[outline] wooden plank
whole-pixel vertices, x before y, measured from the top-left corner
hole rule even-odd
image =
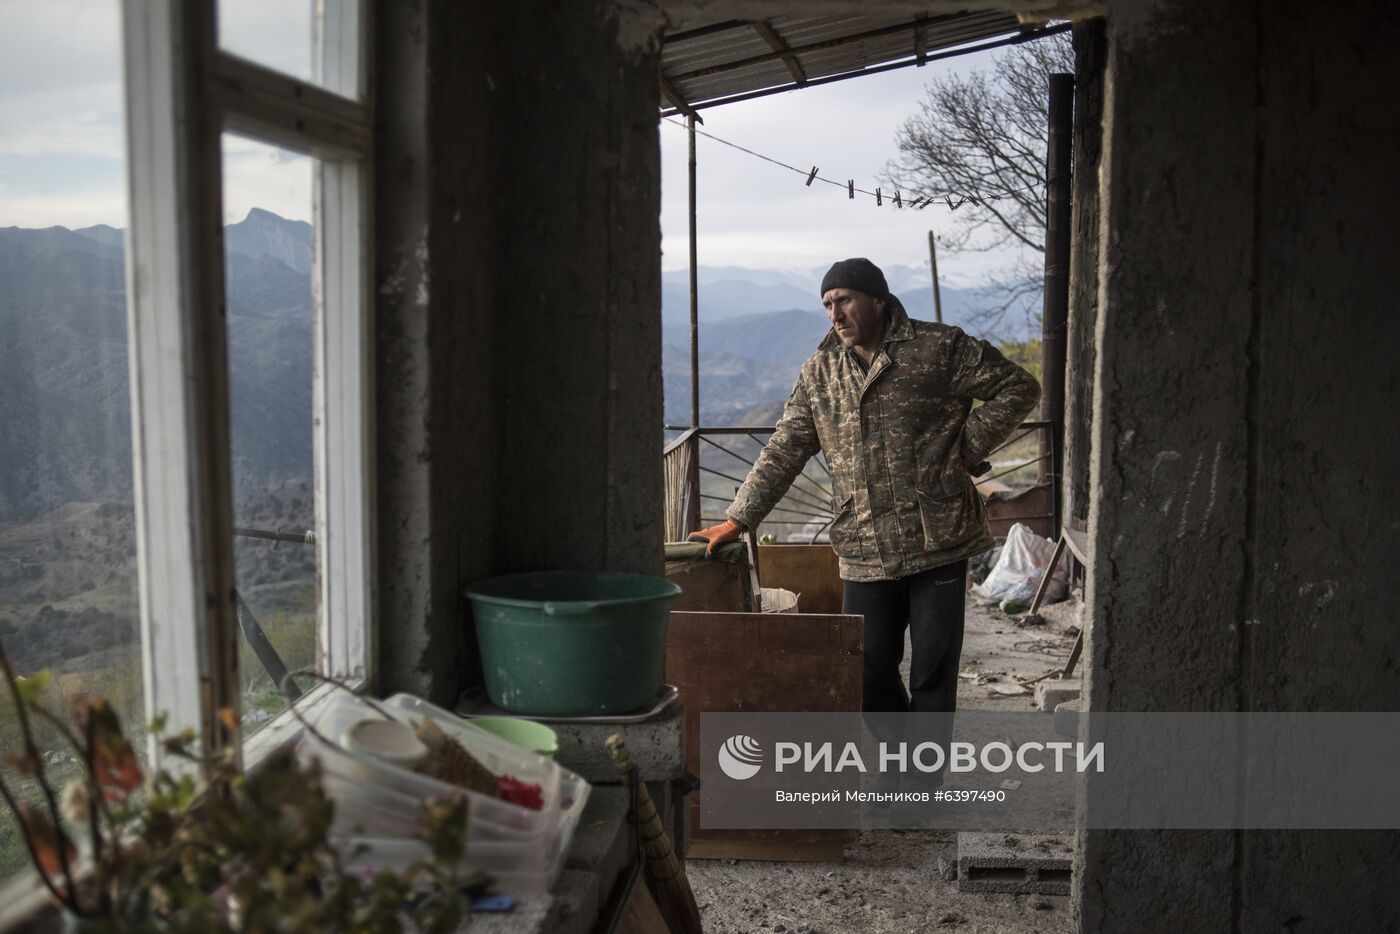
[[[788,589],[799,595],[798,610],[803,613],[828,614],[840,614],[842,604],[842,586],[839,576],[839,560],[829,545],[772,544],[759,546],[760,581],[764,587]]]
[[[1080,563],[1087,566],[1089,562],[1088,555],[1088,544],[1087,533],[1082,529],[1077,529],[1072,526],[1061,530],[1071,551]]]
[[[669,930],[669,926],[663,917],[645,882],[639,879],[634,885],[618,919],[614,934],[655,934]]]
[[[684,711],[687,766],[696,775],[700,770],[699,718],[702,712],[793,711],[836,712],[860,710],[862,679],[862,617],[826,614],[760,614],[673,611],[670,616],[665,677],[679,688]],[[700,825],[698,790],[687,797],[692,830],[689,855],[697,858],[840,859],[843,846],[857,835],[854,831],[771,831],[707,830]]]
[[[783,53],[783,60],[797,85],[802,85],[807,82],[807,77],[797,56],[790,53],[789,47],[768,21],[755,21],[751,25],[763,40],[776,52]]]
[[[1070,678],[1073,674],[1083,650],[1084,636],[1083,629],[1078,634],[1061,676],[1063,678]]]
[[[1047,593],[1057,565],[1066,547],[1067,538],[1062,534],[1055,546],[1050,561],[1041,578],[1036,590],[1029,609],[1030,614],[1037,614]]]

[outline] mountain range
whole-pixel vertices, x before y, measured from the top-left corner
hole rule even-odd
[[[106,225],[77,229],[0,229],[0,522],[33,517],[72,502],[130,502],[131,454],[122,231]],[[236,490],[260,490],[311,476],[312,321],[311,300],[312,227],[257,208],[225,229],[231,407]],[[699,267],[702,424],[731,424],[762,406],[773,412],[786,397],[801,364],[829,329],[816,292],[823,270]],[[689,423],[689,272],[680,269],[662,274],[663,363],[667,424]],[[929,273],[920,267],[892,266],[884,268],[892,289],[915,318],[933,318]],[[978,296],[970,289],[943,287],[944,319],[964,326],[971,321]]]
[[[729,267],[700,267],[697,275],[701,424],[713,426],[737,424],[745,414],[786,399],[803,361],[813,353],[830,328],[817,293],[824,269],[798,270],[754,270]],[[690,383],[689,270],[663,273],[663,368],[667,424],[690,424]],[[1028,340],[1026,315],[1007,315],[999,332],[987,333],[977,324],[978,290],[945,286],[940,289],[943,320],[993,340]],[[914,319],[935,320],[929,270],[904,266],[884,267],[888,285]]]
[[[131,502],[131,438],[122,232],[100,225],[80,230],[0,228],[0,521],[29,518],[71,502]],[[243,220],[226,228],[230,383],[235,482],[241,488],[266,486],[270,482],[311,475],[312,334],[310,277],[311,226],[256,209]]]

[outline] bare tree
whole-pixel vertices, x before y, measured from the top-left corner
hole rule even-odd
[[[1019,247],[1023,256],[1009,268],[989,278],[980,291],[983,303],[976,313],[979,325],[990,328],[1000,325],[1008,312],[1020,308],[1033,318],[1038,316],[1038,304],[1031,300],[1042,288],[1046,209],[1045,157],[1047,145],[1049,74],[1074,71],[1074,54],[1070,37],[1063,33],[1017,46],[993,56],[993,70],[935,78],[928,86],[918,113],[908,118],[895,135],[899,155],[888,163],[881,181],[903,191],[970,199],[950,213],[951,226],[937,233],[941,249],[951,253],[980,252]]]

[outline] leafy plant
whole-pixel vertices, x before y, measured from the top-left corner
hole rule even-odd
[[[54,715],[39,702],[46,678],[17,679],[0,642],[0,667],[19,720],[21,750],[5,756],[13,771],[36,780],[42,802],[23,801],[2,777],[0,792],[18,820],[22,837],[38,875],[59,905],[75,919],[80,930],[127,932],[198,931],[360,932],[374,934],[403,931],[410,920],[418,931],[455,931],[468,914],[464,888],[484,882],[482,876],[465,877],[461,865],[466,846],[467,804],[462,794],[424,804],[423,837],[433,857],[401,873],[356,874],[329,838],[335,806],[322,789],[318,767],[301,765],[289,751],[275,754],[252,773],[241,771],[231,749],[207,756],[197,750],[193,730],[163,739],[164,753],[191,766],[176,774],[164,769],[146,777],[112,707],[102,697],[77,698],[72,726]],[[76,752],[84,771],[59,794],[45,775],[44,757],[34,742],[32,717],[53,725]],[[87,852],[80,855],[67,828],[86,836]],[[230,732],[237,724],[233,710],[219,712]],[[165,733],[160,718],[150,728],[159,736]]]

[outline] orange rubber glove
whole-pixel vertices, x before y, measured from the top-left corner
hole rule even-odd
[[[714,548],[719,545],[738,540],[745,529],[732,519],[726,519],[723,523],[698,531],[689,534],[688,542],[707,542],[706,557],[712,559]]]

